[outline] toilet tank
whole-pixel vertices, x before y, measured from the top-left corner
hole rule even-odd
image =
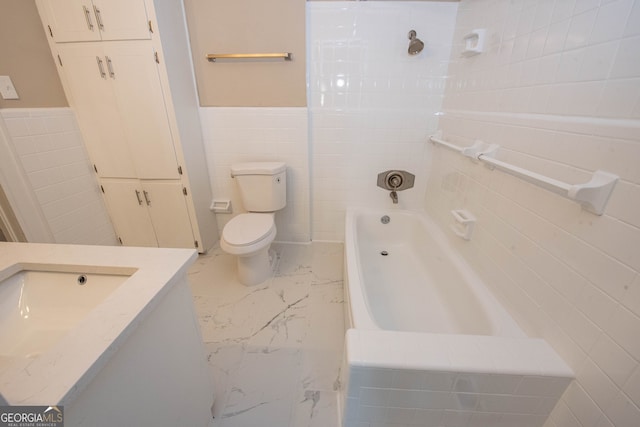
[[[282,162],[251,162],[247,163],[240,163],[231,165],[231,176],[236,180],[245,209],[250,212],[274,212],[285,207],[286,203],[286,164]]]

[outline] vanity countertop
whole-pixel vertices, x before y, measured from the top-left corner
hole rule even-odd
[[[21,270],[65,271],[69,272],[131,274],[129,278],[98,305],[54,346],[36,358],[15,358],[6,363],[6,368],[0,372],[0,393],[10,405],[69,405],[117,351],[145,317],[153,310],[174,285],[186,281],[187,268],[197,259],[197,251],[190,249],[177,249],[68,245],[27,243],[0,243],[0,281]]]

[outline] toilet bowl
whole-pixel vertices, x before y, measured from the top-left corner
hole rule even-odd
[[[245,213],[235,217],[225,225],[220,242],[221,248],[226,252],[237,257],[237,275],[240,282],[251,287],[268,279],[272,272],[269,254],[269,248],[276,235],[276,230],[273,213]]]

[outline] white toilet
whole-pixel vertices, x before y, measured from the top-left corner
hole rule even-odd
[[[274,220],[275,212],[285,207],[286,203],[286,164],[282,162],[251,162],[234,164],[231,168],[231,177],[236,179],[242,200],[245,208],[249,213],[240,214],[231,219],[224,227],[220,241],[220,246],[225,252],[237,256],[237,272],[239,281],[244,284],[250,286],[258,284],[266,280],[271,275],[272,271],[269,255],[269,248],[276,235],[276,228]]]

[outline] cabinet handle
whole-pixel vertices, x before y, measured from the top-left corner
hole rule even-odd
[[[144,197],[146,202],[147,206],[150,206],[151,202],[147,191],[145,190],[143,190]]]
[[[93,31],[94,30],[94,26],[91,21],[90,13],[89,9],[85,6],[83,4],[83,8],[87,25],[89,29],[89,30]]]
[[[102,20],[101,13],[100,9],[96,6],[94,5],[93,7],[96,18],[96,20],[100,30],[104,30],[104,26]]]
[[[98,65],[99,71],[102,78],[106,78],[106,74],[104,70],[103,63],[102,59],[98,56],[96,56],[96,60]]]
[[[111,58],[107,56],[105,56],[106,61],[107,63],[107,67],[109,74],[109,75],[111,78],[115,78],[115,74],[112,63]]]
[[[137,190],[135,190],[137,200],[140,206],[141,204],[142,206],[142,201],[140,197],[140,192]]]

